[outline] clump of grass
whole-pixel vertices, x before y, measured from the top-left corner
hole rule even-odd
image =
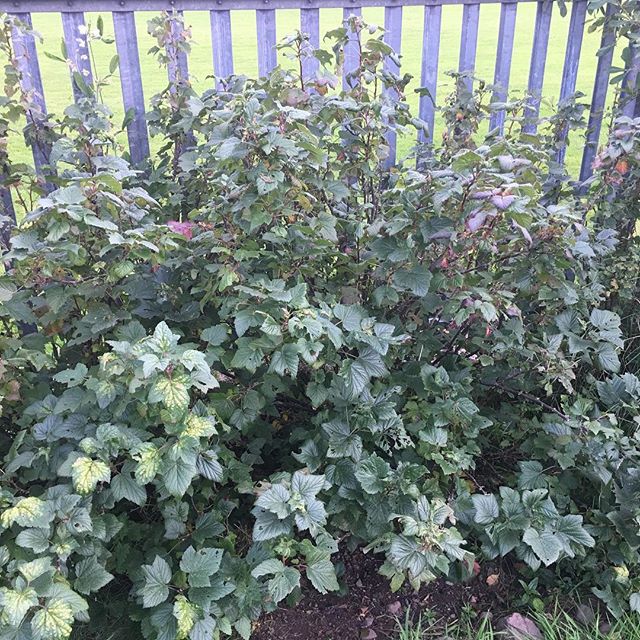
[[[531,617],[539,627],[545,640],[640,640],[640,616],[629,616],[614,622],[605,632],[598,616],[587,626],[578,623],[565,612],[558,609],[549,613],[532,613]],[[494,628],[489,617],[483,617],[477,625],[466,615],[462,615],[460,620],[453,624],[440,621],[429,611],[414,619],[407,615],[403,621],[398,621],[399,626],[396,640],[497,640],[504,639],[505,633]]]

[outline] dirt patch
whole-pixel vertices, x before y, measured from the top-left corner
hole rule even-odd
[[[346,571],[342,579],[348,589],[346,595],[321,595],[310,588],[305,588],[305,596],[295,607],[279,609],[261,618],[252,638],[258,640],[383,640],[392,636],[397,627],[397,619],[403,620],[407,614],[415,618],[428,610],[430,615],[443,623],[457,619],[465,606],[479,614],[489,611],[499,614],[506,610],[506,602],[512,589],[515,577],[508,566],[489,563],[482,567],[478,575],[467,583],[449,583],[444,580],[438,580],[416,592],[407,585],[394,594],[390,590],[388,580],[379,574],[380,559],[357,551],[351,553],[344,551],[341,557]]]

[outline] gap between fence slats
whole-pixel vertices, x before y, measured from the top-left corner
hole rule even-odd
[[[598,58],[598,60],[590,109],[585,147],[583,152],[580,173],[580,180],[585,181],[592,173],[592,164],[597,151],[604,112],[611,68],[615,46],[615,31],[611,29],[605,29],[602,34],[601,45],[602,54]],[[607,8],[607,16],[612,17],[616,10],[615,5],[609,4]]]
[[[571,13],[562,78],[559,101],[561,103],[569,98],[575,93],[577,77],[584,31],[584,25],[586,16],[587,2],[579,0],[572,3]],[[556,157],[557,162],[563,163],[566,153],[566,142],[569,130],[565,129],[560,136],[559,142],[561,145],[557,152]]]
[[[359,68],[359,52],[356,34],[350,31],[348,33],[349,41],[345,47],[344,53],[343,74],[343,87],[346,91],[350,88],[350,84],[347,78],[348,74]],[[361,7],[345,7],[343,10],[343,20],[347,20],[351,15],[360,16],[361,14]]]
[[[212,46],[213,64],[214,74],[218,79],[222,79],[226,78],[234,73],[232,42],[231,19],[230,13],[227,9],[226,11],[210,11],[210,19]]]
[[[525,122],[522,130],[527,133],[535,133],[537,129],[537,124],[547,56],[553,5],[553,0],[542,0],[537,3],[537,10],[534,31],[534,36],[529,73],[527,106],[525,110]]]
[[[41,177],[45,176],[44,166],[49,165],[50,148],[40,135],[42,123],[46,117],[46,106],[41,75],[34,36],[14,27],[12,34],[14,53],[20,74],[20,82],[22,91],[28,96],[30,107],[26,114],[26,118],[33,131],[27,143],[31,145],[36,173]],[[31,15],[27,13],[15,15],[27,28],[32,29]],[[51,190],[47,185],[47,191]]]
[[[403,13],[402,6],[385,7],[385,29],[384,40],[395,52],[399,56],[401,52],[402,28],[402,19]],[[385,168],[389,168],[395,164],[396,159],[397,135],[395,131],[391,130],[386,133],[386,138],[389,149],[389,154],[384,163]],[[393,74],[398,74],[400,69],[396,63],[388,56],[384,62],[384,70]],[[391,100],[397,100],[399,96],[395,90],[391,89],[386,90],[387,97]]]
[[[276,37],[276,17],[275,10],[270,9],[268,10],[256,10],[258,60],[258,70],[261,77],[266,76],[271,70],[277,66]]]
[[[459,62],[459,72],[466,72],[473,73],[475,67],[478,33],[480,4],[465,4],[463,10],[460,47]],[[473,81],[470,77],[465,83],[470,91],[473,85]]]
[[[517,8],[517,3],[502,3],[494,77],[494,87],[493,102],[502,103],[507,100],[514,40]],[[497,128],[502,135],[505,118],[505,111],[501,109],[492,113],[490,119],[490,131]]]
[[[65,45],[67,52],[67,57],[71,65],[71,77],[74,97],[77,101],[83,94],[74,77],[74,70],[80,75],[84,83],[88,85],[93,84],[93,79],[87,43],[87,29],[84,18],[83,12],[62,12],[62,19]]]
[[[303,9],[300,10],[300,27],[301,31],[309,36],[309,45],[314,49],[318,49],[320,46],[319,9]],[[313,77],[319,67],[319,62],[315,57],[307,56],[303,60],[303,75],[307,78]]]
[[[118,12],[113,14],[113,20],[117,52],[119,57],[120,76],[123,104],[126,114],[131,110],[135,113],[127,126],[127,133],[131,160],[133,164],[138,164],[147,158],[150,154],[149,143],[145,114],[146,110],[142,82],[135,17],[133,12]]]
[[[421,96],[419,102],[419,116],[428,126],[428,132],[420,131],[419,140],[423,142],[432,143],[434,134],[436,93],[437,89],[441,26],[442,6],[438,5],[426,5],[424,9],[424,25],[421,74],[421,86],[427,90],[430,94]]]

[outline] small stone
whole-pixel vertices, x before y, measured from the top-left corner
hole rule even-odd
[[[486,579],[486,584],[490,587],[492,587],[496,585],[499,581],[499,575],[497,574],[490,574]]]
[[[610,633],[612,626],[610,623],[606,622],[602,622],[599,626],[599,630],[600,634],[604,635],[608,635]]]
[[[394,615],[394,616],[398,615],[401,611],[402,610],[402,606],[400,601],[396,601],[392,603],[391,603],[387,606],[387,610],[390,615]]]
[[[587,604],[582,604],[577,607],[574,617],[577,622],[582,625],[586,627],[590,626],[593,622],[595,618],[595,614],[592,607]]]
[[[505,632],[508,635],[504,636],[510,640],[543,640],[543,634],[534,622],[529,618],[517,613],[513,613],[505,619],[503,623]]]
[[[373,629],[369,628],[370,629],[365,629],[361,630],[361,632],[360,636],[361,640],[374,640],[377,638],[377,634]]]

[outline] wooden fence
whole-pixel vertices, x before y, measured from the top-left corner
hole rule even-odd
[[[73,66],[91,82],[91,69],[86,51],[85,11],[112,12],[117,50],[120,61],[120,76],[124,109],[136,113],[127,130],[132,163],[138,163],[149,155],[149,139],[144,115],[145,107],[134,11],[165,10],[180,12],[187,10],[205,10],[209,12],[212,39],[213,71],[218,78],[233,74],[231,11],[245,9],[256,10],[258,68],[261,76],[276,66],[276,12],[280,9],[300,9],[300,26],[317,48],[320,42],[319,13],[321,8],[342,8],[345,16],[361,13],[361,5],[385,7],[385,40],[397,51],[401,50],[403,6],[424,6],[424,24],[421,71],[421,86],[426,87],[433,99],[423,95],[420,100],[419,114],[433,132],[443,5],[462,4],[463,8],[459,61],[459,71],[472,71],[475,65],[481,4],[500,0],[306,0],[0,0],[0,10],[15,15],[30,26],[33,12],[60,12],[67,51]],[[587,135],[580,171],[581,180],[588,178],[597,148],[609,82],[615,34],[608,30],[602,33],[603,55],[599,56],[592,92]],[[535,117],[538,113],[545,72],[552,14],[559,9],[552,0],[538,0],[528,80],[529,100],[527,110],[532,123],[524,125],[529,132],[535,132]],[[509,0],[501,2],[498,42],[494,76],[496,102],[505,100],[508,91],[518,3],[535,0]],[[569,25],[559,99],[569,98],[575,91],[587,12],[587,0],[574,0],[570,5]],[[47,111],[34,38],[15,31],[14,49],[22,71],[24,88],[34,96],[42,112]],[[178,53],[178,69],[170,67],[169,74],[188,76],[188,59],[184,53]],[[349,45],[345,53],[345,75],[357,65],[357,49]],[[38,171],[48,162],[43,150],[34,148],[34,163]],[[505,112],[496,111],[491,115],[490,126],[502,130]],[[629,100],[624,108],[627,115],[635,115],[635,100]],[[395,138],[391,135],[392,161],[395,157]],[[312,72],[314,61],[308,59],[306,72]],[[561,149],[557,160],[563,161],[565,153]],[[608,11],[614,10],[610,3]]]

